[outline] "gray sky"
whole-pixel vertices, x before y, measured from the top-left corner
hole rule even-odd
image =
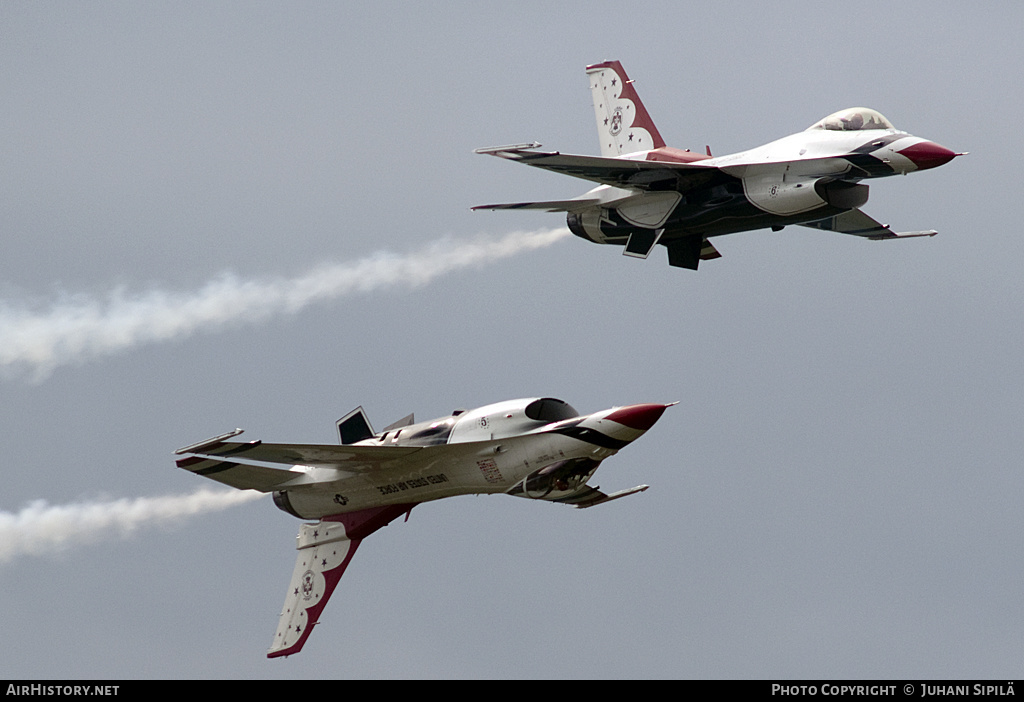
[[[333,442],[335,418],[362,404],[378,429],[413,410],[422,419],[517,396],[556,395],[585,412],[636,402],[680,401],[647,436],[604,464],[594,482],[609,490],[650,483],[644,494],[584,511],[498,496],[427,503],[364,542],[304,651],[286,660],[265,660],[294,560],[298,522],[263,499],[121,531],[101,528],[61,549],[44,540],[0,561],[0,610],[9,640],[0,674],[15,678],[511,677],[1018,677],[1024,653],[1021,489],[1024,298],[1019,281],[1023,252],[1017,205],[1022,9],[1013,2],[940,8],[935,3],[657,3],[373,4],[299,3],[1,3],[0,8],[0,354],[32,321],[65,334],[57,362],[6,361],[0,372],[0,433],[4,482],[0,526],[42,499],[51,507],[186,495],[213,485],[174,467],[173,449],[238,426],[266,441]],[[576,197],[588,184],[472,153],[473,148],[535,140],[564,153],[598,153],[584,65],[620,58],[668,144],[725,155],[798,131],[839,108],[866,104],[901,128],[970,155],[934,171],[872,182],[867,212],[898,230],[936,228],[935,238],[879,243],[796,227],[716,238],[722,257],[693,272],[668,267],[663,249],[642,262],[572,237],[498,259],[433,271],[418,288],[392,281],[345,288],[288,304],[281,296],[319,271],[357,276],[383,250],[394,265],[478,240],[553,230],[565,223],[557,214],[469,211],[476,203]],[[200,315],[212,283],[280,296],[236,298],[198,323],[119,337],[111,327],[73,345],[69,329],[89,315],[139,314],[143,303]]]

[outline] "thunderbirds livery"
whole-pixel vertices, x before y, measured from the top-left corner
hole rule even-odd
[[[880,240],[935,235],[935,230],[896,233],[859,209],[868,201],[868,185],[861,181],[938,167],[961,155],[935,143],[898,130],[877,111],[862,107],[849,108],[829,115],[805,130],[747,151],[717,157],[666,146],[619,61],[610,61],[587,67],[601,147],[601,157],[542,152],[538,143],[478,149],[477,153],[489,154],[601,184],[572,200],[481,205],[472,209],[527,209],[567,213],[568,228],[578,236],[597,243],[624,246],[624,255],[645,259],[658,243],[666,246],[670,265],[697,270],[700,261],[720,257],[709,238],[731,233],[766,228],[777,230],[793,224]]]
[[[587,508],[648,489],[646,484],[609,494],[587,484],[602,462],[649,430],[670,404],[638,404],[581,415],[565,402],[550,397],[502,402],[417,424],[412,414],[375,434],[361,406],[337,422],[340,445],[269,444],[256,441],[245,443],[227,441],[243,431],[238,430],[177,450],[179,467],[239,489],[273,493],[274,503],[282,510],[313,523],[302,524],[297,539],[298,556],[268,657],[288,656],[301,650],[361,541],[418,504],[458,495],[499,493]]]

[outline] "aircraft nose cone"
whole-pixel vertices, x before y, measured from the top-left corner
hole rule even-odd
[[[658,421],[665,410],[670,405],[658,404],[639,404],[618,408],[604,418],[638,431],[646,431]]]
[[[936,143],[928,141],[922,141],[899,151],[900,154],[910,159],[919,171],[940,166],[951,160],[958,154]]]

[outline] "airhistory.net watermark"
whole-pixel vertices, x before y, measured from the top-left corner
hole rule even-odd
[[[65,696],[72,697],[95,696],[114,696],[118,694],[119,685],[72,685],[50,684],[12,684],[7,684],[5,694],[9,696]]]

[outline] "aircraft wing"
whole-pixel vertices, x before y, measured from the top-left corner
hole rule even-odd
[[[179,449],[174,453],[186,456],[175,461],[178,467],[238,489],[248,489],[267,492],[335,479],[345,474],[369,472],[390,466],[398,461],[411,463],[426,455],[435,460],[446,459],[451,460],[458,456],[479,452],[481,448],[499,443],[507,446],[520,438],[510,437],[499,442],[487,441],[421,446],[378,446],[263,443],[259,441],[244,443],[223,440],[242,432],[236,431]],[[278,468],[250,463],[284,464],[289,468]]]
[[[666,181],[670,181],[670,189],[686,190],[716,175],[719,171],[718,167],[700,165],[700,162],[686,163],[587,156],[535,151],[531,145],[477,149],[476,153],[487,154],[520,162],[536,167],[603,184],[626,188],[651,189],[657,185],[659,189],[665,189]],[[495,209],[491,206],[482,209]]]
[[[801,226],[854,235],[874,240],[881,240],[930,236],[937,234],[935,230],[916,231],[899,233],[893,232],[887,224],[882,224],[872,218],[859,209],[853,209],[839,215],[816,221],[802,223]]]
[[[299,444],[269,444],[258,441],[243,443],[223,440],[242,432],[237,431],[177,450],[177,454],[187,456],[176,461],[178,467],[239,489],[251,489],[263,492],[270,492],[287,486],[291,487],[322,478],[303,471],[249,464],[245,461],[321,467],[352,473],[373,470],[420,451],[423,447],[366,446]]]
[[[227,458],[294,465],[312,465],[342,467],[348,469],[363,465],[380,465],[422,450],[422,447],[369,446],[300,444],[281,444],[257,442],[247,443],[222,442],[217,448],[191,452],[212,457]]]
[[[495,204],[475,206],[470,209],[474,210],[536,210],[548,212],[572,212],[582,210],[602,202],[598,199],[587,198],[556,201],[512,203]]]

